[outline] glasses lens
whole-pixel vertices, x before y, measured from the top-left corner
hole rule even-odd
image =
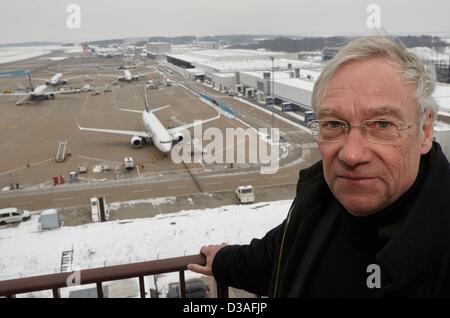
[[[341,139],[345,134],[346,128],[347,130],[347,125],[345,122],[337,121],[321,121],[320,124],[319,128],[320,132],[320,140],[325,141],[337,141]]]
[[[383,144],[387,144],[396,142],[399,136],[399,130],[397,124],[391,121],[381,120],[375,120],[371,121],[367,121],[362,125],[365,131],[366,137],[370,142]]]

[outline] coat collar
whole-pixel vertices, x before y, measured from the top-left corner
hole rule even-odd
[[[438,144],[434,143],[436,154],[424,184],[407,217],[384,248],[379,252],[377,256],[383,271],[387,271],[387,281],[383,281],[384,291],[394,291],[402,288],[422,273],[444,253],[448,251],[450,244],[450,210],[449,205],[450,183],[450,165]]]

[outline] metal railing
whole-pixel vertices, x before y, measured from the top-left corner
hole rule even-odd
[[[139,283],[140,297],[145,299],[146,291],[144,277],[161,274],[175,272],[179,272],[180,293],[182,298],[186,298],[186,289],[185,272],[188,264],[193,264],[206,265],[206,258],[200,254],[194,255],[128,264],[82,270],[77,272],[79,279],[76,283],[79,285],[96,284],[97,290],[97,295],[100,299],[104,297],[102,283],[112,281],[133,278],[139,278]],[[0,281],[0,296],[13,298],[18,294],[28,293],[40,291],[51,290],[54,298],[61,298],[60,289],[69,287],[68,284],[75,272],[66,272],[64,273],[59,273]],[[217,284],[217,298],[228,298],[228,288]]]

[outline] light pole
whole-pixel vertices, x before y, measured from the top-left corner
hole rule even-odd
[[[272,140],[273,142],[273,129],[275,128],[274,125],[274,109],[275,103],[274,86],[274,56],[271,56],[270,58],[272,62],[272,88],[271,92],[272,96],[272,133],[271,131]]]

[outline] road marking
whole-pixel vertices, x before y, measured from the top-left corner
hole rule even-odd
[[[176,189],[185,188],[188,186],[186,185],[183,185],[179,186],[170,186],[167,188],[172,189]]]
[[[106,162],[118,164],[119,164],[120,166],[121,162],[112,161],[99,158],[96,158],[84,156],[79,156],[79,155],[76,157],[89,160],[99,161],[102,162]]]
[[[67,198],[63,198],[53,199],[53,201],[59,201],[68,200],[77,199],[74,197],[71,197]]]
[[[23,167],[22,167],[14,169],[7,171],[2,172],[1,171],[0,176],[3,175],[14,172],[22,170],[28,168],[25,166]],[[44,160],[34,163],[30,163],[30,167],[33,167],[50,161],[54,160],[54,158],[50,158],[45,160]]]
[[[218,185],[223,183],[220,182],[211,182],[207,183],[203,183],[206,185]]]
[[[254,178],[251,178],[247,179],[238,179],[241,181],[253,181],[256,179]]]
[[[84,102],[80,111],[80,113],[83,113],[85,107],[87,103],[89,98],[89,94],[87,95],[86,96]]]
[[[144,190],[134,190],[130,192],[133,193],[138,193],[147,192],[154,191],[150,189],[146,189]]]
[[[15,202],[11,204],[13,205],[19,205],[28,204],[32,204],[36,201],[30,201],[26,202]]]
[[[290,176],[286,175],[279,175],[275,176],[271,176],[270,178],[272,179],[283,178],[287,178]]]

